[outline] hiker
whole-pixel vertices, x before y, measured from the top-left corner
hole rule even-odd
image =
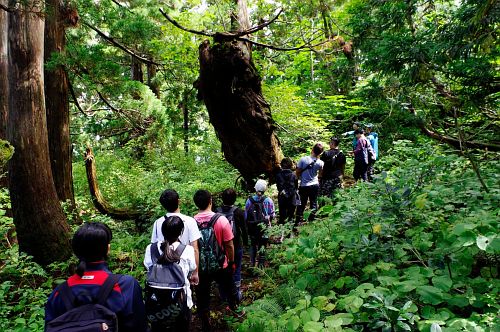
[[[112,232],[105,224],[94,222],[85,222],[75,233],[72,240],[73,251],[79,261],[75,274],[54,289],[49,297],[45,307],[45,332],[67,330],[77,331],[74,326],[83,326],[93,323],[88,320],[90,316],[94,324],[103,330],[126,332],[140,332],[147,331],[147,324],[141,288],[138,283],[132,276],[112,274],[106,264],[112,238]]]
[[[293,222],[296,208],[296,206],[300,205],[300,199],[298,195],[298,180],[296,174],[292,171],[293,161],[289,158],[283,158],[280,164],[281,165],[281,169],[276,176],[276,181],[278,192],[278,198],[279,216],[278,223],[283,224],[286,222]]]
[[[372,131],[373,129],[373,124],[370,123],[366,125],[366,137],[370,143],[373,150],[374,155],[374,159],[370,158],[368,168],[367,174],[370,181],[373,179],[374,171],[374,165],[376,161],[378,158],[378,135],[377,133]]]
[[[311,155],[303,157],[298,161],[296,172],[297,177],[300,178],[300,183],[299,192],[301,204],[297,209],[296,224],[304,223],[303,216],[306,205],[309,199],[311,212],[307,221],[312,221],[314,220],[317,207],[317,200],[319,192],[319,183],[318,174],[320,177],[324,164],[323,160],[318,159],[323,151],[323,146],[320,142],[314,145],[311,151]]]
[[[180,242],[185,245],[190,245],[194,248],[196,263],[196,268],[190,276],[190,283],[196,286],[199,282],[198,269],[198,260],[199,256],[198,241],[201,236],[196,221],[191,217],[180,213],[179,200],[179,195],[175,190],[167,189],[161,195],[159,201],[168,213],[154,222],[151,239],[151,243],[162,242],[164,241],[164,236],[162,232],[162,225],[165,219],[172,216],[178,216],[184,223],[184,229],[179,238]],[[191,291],[189,288],[188,292],[189,292],[188,296],[191,296]]]
[[[356,148],[352,153],[354,156],[354,163],[355,163],[354,167],[353,176],[356,181],[360,180],[367,181],[367,172],[369,161],[369,148],[370,144],[364,135],[364,129],[356,129],[355,133],[358,139],[358,142]]]
[[[161,231],[164,237],[164,241],[153,243],[148,245],[145,252],[144,264],[148,270],[148,274],[145,291],[146,297],[146,312],[152,328],[152,332],[163,331],[188,331],[191,320],[191,309],[193,305],[188,277],[196,268],[196,264],[194,248],[190,245],[186,245],[180,242],[180,238],[186,223],[176,214],[163,221]]]
[[[323,171],[320,180],[320,196],[333,197],[333,192],[337,189],[342,188],[342,181],[344,174],[346,163],[346,157],[343,152],[339,148],[339,139],[333,136],[330,141],[330,149],[322,154],[321,159],[324,163]]]
[[[362,125],[361,122],[354,122],[352,127],[353,129],[354,130],[343,133],[343,136],[351,136],[353,137],[352,144],[352,150],[354,150],[356,148],[357,144],[357,138],[355,132],[357,129],[361,129]]]
[[[235,272],[233,278],[234,284],[236,288],[238,304],[242,300],[241,283],[241,272],[243,252],[243,246],[248,247],[248,237],[244,212],[240,207],[234,205],[236,200],[236,191],[231,188],[227,188],[222,193],[222,197],[223,205],[215,210],[217,212],[223,214],[228,220],[232,227],[234,238],[233,237],[234,250]],[[228,296],[225,294],[221,294],[224,298]]]
[[[233,276],[235,271],[233,234],[231,225],[225,216],[212,212],[212,196],[207,190],[199,190],[194,194],[193,201],[200,211],[194,217],[202,235],[199,241],[200,253],[199,265],[200,281],[196,289],[197,301],[197,309],[202,325],[203,331],[210,330],[209,311],[209,305],[212,281],[216,281],[226,296],[229,306],[228,308],[234,315],[237,308],[237,298],[236,289],[234,285]]]
[[[250,238],[250,254],[251,266],[254,267],[258,266],[262,268],[265,266],[265,248],[268,242],[268,237],[265,233],[265,229],[271,225],[272,220],[275,216],[275,210],[273,201],[268,196],[267,198],[264,194],[267,189],[267,182],[262,179],[256,180],[255,189],[256,193],[248,198],[245,205],[245,218]]]

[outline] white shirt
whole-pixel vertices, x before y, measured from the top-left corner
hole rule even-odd
[[[178,216],[183,220],[184,224],[184,229],[179,238],[180,242],[184,244],[184,245],[188,245],[202,237],[196,222],[194,218],[185,215],[180,213],[167,213],[166,217],[174,216]],[[151,241],[151,243],[162,242],[164,241],[164,237],[161,230],[163,222],[166,220],[164,216],[155,221],[153,227]]]
[[[186,246],[180,258],[179,264],[184,274],[185,278],[185,284],[184,288],[187,298],[187,304],[190,309],[193,305],[192,296],[191,294],[190,283],[188,279],[188,274],[196,269],[196,264],[194,252],[194,248],[190,245],[186,245]],[[153,264],[151,257],[151,245],[155,244],[149,244],[146,249],[145,253],[144,262],[145,267],[149,270],[149,269]],[[170,246],[175,250],[178,246],[181,243],[177,241]],[[161,256],[163,252],[160,248],[161,242],[156,243]]]

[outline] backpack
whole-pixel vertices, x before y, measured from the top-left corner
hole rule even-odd
[[[283,197],[287,199],[290,199],[295,196],[296,191],[295,186],[293,172],[290,172],[286,174],[280,173],[277,176],[277,181],[281,182],[280,187],[282,184],[283,189],[279,192],[279,196]]]
[[[184,290],[185,282],[185,276],[178,262],[172,262],[160,264],[157,262],[160,257],[160,253],[156,242],[150,245],[151,257],[153,264],[148,270],[145,287],[145,304],[147,319],[155,329],[162,330],[168,329],[173,327],[179,318],[186,317],[189,310],[187,306],[187,297]],[[186,246],[180,243],[176,249],[176,253],[181,256]]]
[[[105,306],[106,301],[120,277],[120,275],[110,274],[101,287],[94,303],[79,305],[75,303],[76,299],[67,282],[64,282],[58,290],[65,307],[68,311],[56,318],[46,324],[45,329],[46,332],[95,332],[106,331],[111,332],[118,331],[118,322],[116,314]]]
[[[214,227],[215,223],[223,214],[217,213],[212,216],[211,220],[197,225],[201,233],[201,237],[198,241],[199,251],[199,270],[200,274],[211,275],[222,269],[225,259],[225,251],[219,244],[216,239]]]
[[[368,159],[369,163],[374,163],[376,160],[376,155],[374,150],[369,140],[367,140],[367,149]]]
[[[262,225],[267,224],[266,214],[264,206],[264,202],[266,198],[265,196],[262,196],[261,200],[257,201],[252,198],[254,197],[249,197],[251,204],[247,212],[247,220],[246,220],[248,228],[249,233],[254,235],[262,232]]]
[[[234,206],[233,206],[228,209],[230,210],[226,210],[222,207],[217,208],[216,212],[223,214],[228,220],[232,228],[233,235],[236,237],[237,231],[237,227],[236,223],[234,219],[234,214],[238,207]]]

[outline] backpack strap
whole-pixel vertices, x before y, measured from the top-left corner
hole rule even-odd
[[[179,256],[180,257],[184,251],[186,247],[187,246],[182,243],[180,243],[177,247],[175,251]]]
[[[74,306],[75,301],[75,297],[70,288],[67,282],[68,281],[64,281],[61,285],[59,289],[59,295],[67,311],[71,310]]]
[[[216,221],[223,215],[219,213],[215,213],[211,218],[208,224],[209,224],[210,227],[213,228],[216,222]]]
[[[156,264],[161,255],[158,248],[158,242],[154,242],[156,243],[152,243],[150,247],[150,251],[151,259],[153,264]]]
[[[104,305],[106,301],[113,289],[115,284],[117,283],[121,276],[122,275],[113,274],[109,274],[107,279],[105,281],[101,287],[97,296],[97,300],[96,303],[102,305]]]

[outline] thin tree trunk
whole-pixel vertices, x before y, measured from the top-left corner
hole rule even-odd
[[[9,185],[13,214],[20,250],[32,255],[36,261],[44,265],[59,260],[66,260],[71,254],[69,238],[69,227],[58,200],[50,165],[44,95],[43,61],[44,23],[43,9],[39,1],[29,0],[18,4],[18,8],[9,16],[9,105],[7,137],[16,150],[9,164]]]
[[[71,206],[76,209],[74,198],[72,172],[72,149],[70,137],[69,89],[68,78],[63,66],[58,66],[52,70],[45,69],[44,73],[45,87],[45,97],[48,135],[50,159],[52,172],[57,193],[60,201],[70,201]],[[47,11],[45,29],[44,57],[46,63],[55,54],[62,54],[65,50],[65,23],[63,15],[67,10],[63,6],[63,2],[56,0],[46,0]]]
[[[131,79],[135,81],[143,82],[143,77],[142,62],[141,62],[134,57],[131,57]]]
[[[222,150],[227,161],[239,170],[244,178],[248,181],[263,173],[270,175],[279,168],[279,163],[282,157],[279,141],[275,133],[275,129],[269,105],[262,96],[261,79],[252,61],[251,46],[243,42],[225,39],[221,34],[212,46],[207,39],[199,46],[200,75],[195,85],[198,90],[198,98],[203,100],[207,108],[211,121],[222,144]],[[247,30],[250,24],[245,0],[237,0],[237,15],[236,20],[240,26],[237,30]]]
[[[8,75],[7,77],[8,69],[8,12],[0,9],[0,140],[5,140],[6,138],[8,103]],[[6,173],[6,167],[4,167],[0,160],[0,188],[7,187],[8,184],[7,177],[3,175]],[[8,0],[0,0],[0,3],[6,7],[8,6]]]
[[[156,76],[157,72],[157,66],[153,64],[148,64],[147,67],[147,84],[151,90],[156,96],[158,98],[160,98],[160,90],[158,82],[155,81]]]
[[[184,150],[186,157],[189,153],[189,111],[187,103],[188,101],[189,92],[185,92],[183,96],[183,99],[181,103],[181,108],[183,112],[183,125],[184,145]]]

